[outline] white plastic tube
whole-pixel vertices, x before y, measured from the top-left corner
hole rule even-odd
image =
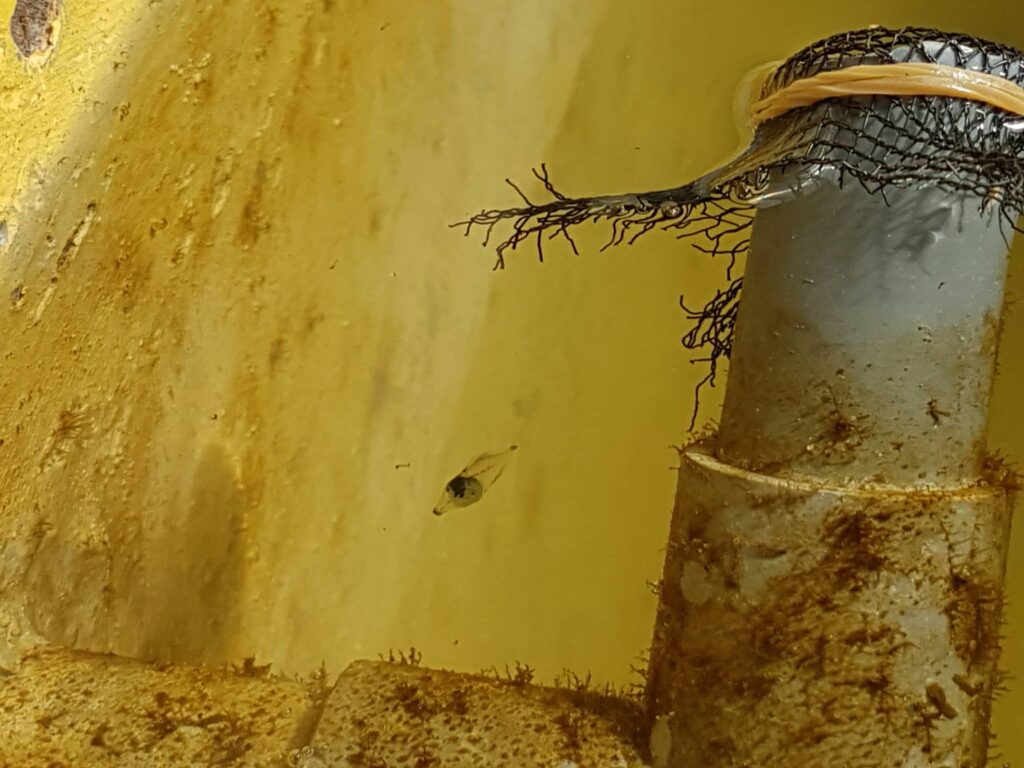
[[[1002,307],[1007,245],[993,212],[978,213],[984,202],[932,188],[891,189],[883,196],[827,178],[803,186],[784,203],[759,212],[754,228],[719,434],[685,451],[667,553],[648,689],[656,764],[673,768],[876,766],[984,767],[990,702],[995,678],[1009,514],[1007,483],[986,462],[984,432]]]

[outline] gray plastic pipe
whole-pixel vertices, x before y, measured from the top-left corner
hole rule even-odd
[[[842,188],[826,173],[815,179],[776,178],[777,188],[800,187],[756,216],[719,434],[684,451],[667,553],[648,684],[655,768],[984,767],[996,666],[1010,509],[1006,479],[986,463],[985,429],[1001,315],[1008,246],[993,210],[978,213],[984,201],[920,186],[871,195],[854,182]]]

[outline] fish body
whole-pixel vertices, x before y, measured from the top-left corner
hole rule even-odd
[[[433,509],[433,515],[441,516],[451,509],[467,507],[479,501],[504,472],[507,461],[518,446],[513,445],[505,451],[482,454],[468,464],[446,484],[439,500]]]

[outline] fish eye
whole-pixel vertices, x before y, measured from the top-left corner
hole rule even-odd
[[[466,493],[469,479],[461,475],[455,477],[448,483],[447,488],[448,492],[456,499],[460,499],[464,497]]]
[[[481,481],[476,477],[460,474],[451,480],[446,487],[446,491],[451,498],[454,507],[463,507],[471,505],[480,499],[484,492],[484,487]]]

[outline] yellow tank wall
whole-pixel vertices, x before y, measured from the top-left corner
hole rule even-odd
[[[515,203],[502,177],[522,179],[543,160],[566,193],[645,190],[686,181],[732,152],[737,141],[731,115],[732,89],[748,69],[834,31],[870,24],[924,24],[967,31],[1024,47],[1024,19],[1011,5],[868,0],[840,7],[810,2],[732,3],[561,1],[225,0],[205,3],[69,1],[56,53],[42,70],[22,67],[8,38],[0,46],[0,209],[12,240],[0,253],[0,439],[0,578],[11,587],[0,607],[0,627],[11,645],[33,634],[83,648],[158,658],[219,661],[251,654],[299,672],[415,645],[429,665],[471,670],[523,660],[548,679],[565,667],[621,683],[648,642],[655,602],[644,581],[658,577],[675,481],[673,444],[683,440],[697,369],[677,341],[685,327],[678,294],[707,295],[723,269],[665,235],[598,254],[604,230],[580,237],[581,258],[554,242],[542,266],[526,251],[492,274],[492,254],[444,225],[480,208]],[[1024,380],[1024,321],[1019,310],[1008,320],[992,440],[1019,461],[1024,455],[1015,395]],[[446,481],[475,455],[519,444],[505,474],[480,504],[437,518],[430,513]],[[1005,666],[1024,671],[1023,535],[1017,533]],[[1024,759],[1018,715],[1024,696],[1013,684],[996,708],[1003,757]],[[0,17],[9,19],[13,0],[0,0]]]

